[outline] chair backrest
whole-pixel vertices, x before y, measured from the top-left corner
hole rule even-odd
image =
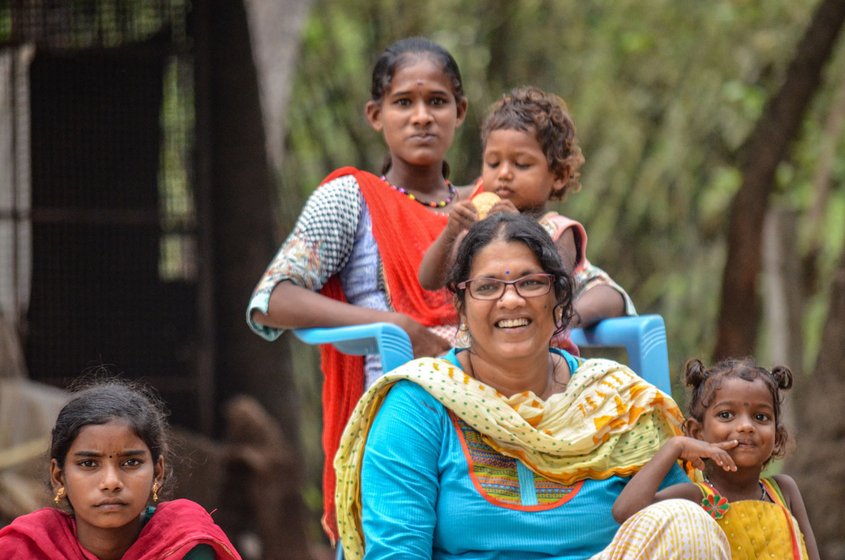
[[[587,329],[573,329],[570,335],[573,342],[579,347],[624,347],[628,356],[627,365],[642,377],[666,393],[671,395],[671,386],[665,323],[660,315],[653,314],[630,317],[623,317],[606,319]]]
[[[641,316],[606,319],[588,329],[572,329],[570,336],[578,347],[624,347],[628,356],[628,364],[634,371],[666,393],[671,395],[671,387],[665,325],[661,315],[641,315]],[[339,351],[354,355],[377,354],[381,356],[383,371],[388,372],[413,358],[411,343],[406,333],[398,326],[387,323],[374,323],[342,327],[298,329],[294,330],[295,335],[307,344],[333,344]]]

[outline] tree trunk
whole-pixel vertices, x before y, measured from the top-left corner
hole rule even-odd
[[[822,68],[829,58],[845,18],[845,3],[841,0],[822,0],[797,48],[796,53],[788,68],[784,82],[779,91],[769,102],[741,152],[742,184],[731,205],[728,238],[728,253],[723,277],[715,358],[752,354],[755,348],[760,312],[757,284],[761,266],[761,239],[765,217],[777,167],[786,155],[791,141],[795,136],[812,97],[820,85]]]
[[[822,336],[822,344],[813,376],[799,376],[796,382],[795,408],[797,429],[792,435],[797,442],[797,453],[794,449],[786,462],[786,470],[796,478],[808,510],[822,559],[845,559],[845,507],[845,462],[841,459],[845,453],[845,415],[841,414],[841,407],[845,399],[845,313],[845,251],[842,252],[833,281],[827,319]]]
[[[283,154],[283,140],[286,128],[286,115],[294,78],[301,33],[314,0],[244,0],[248,20],[253,56],[256,67],[264,126],[267,156],[276,177],[280,176]]]
[[[266,85],[276,80],[262,78],[267,66],[256,67],[256,61],[266,63],[266,49],[253,53],[248,15],[243,3],[226,0],[199,2],[198,25],[207,25],[208,44],[198,45],[198,143],[209,143],[211,158],[200,167],[200,174],[206,173],[211,192],[204,215],[211,245],[216,347],[217,380],[220,391],[219,403],[241,392],[256,397],[283,428],[285,440],[298,447],[298,402],[295,394],[288,347],[284,341],[271,344],[252,333],[244,322],[248,297],[277,247],[276,224],[273,212],[276,186],[268,148],[268,136],[261,102],[262,94],[268,106],[279,100],[269,98],[283,93],[279,87]],[[294,461],[288,470],[274,473],[293,489],[278,508],[285,518],[272,534],[261,534],[264,560],[273,560],[310,558],[305,526],[306,512],[300,493],[301,463]],[[276,48],[295,52],[299,39],[298,31],[283,22],[270,20],[267,25],[277,24]],[[282,18],[283,8],[266,11],[259,10],[259,0],[250,0],[250,7],[267,17]],[[287,1],[264,0],[279,5],[298,4],[296,0]],[[269,504],[251,503],[253,514]],[[272,136],[279,142],[283,133],[274,126]],[[293,65],[293,57],[281,57],[285,64]],[[275,109],[270,117],[278,118],[282,113]]]

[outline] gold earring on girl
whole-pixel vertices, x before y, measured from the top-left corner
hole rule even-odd
[[[56,505],[59,505],[65,494],[65,490],[64,487],[60,487],[57,491],[55,496],[53,500]]]
[[[152,488],[152,499],[154,503],[157,503],[159,498],[158,495],[159,484],[155,481]]]

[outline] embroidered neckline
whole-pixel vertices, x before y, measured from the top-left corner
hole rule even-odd
[[[719,494],[718,490],[706,474],[703,478],[705,484],[712,490],[712,494],[708,493],[701,501],[702,506],[705,510],[713,519],[718,520],[725,516],[728,512],[730,508],[730,503],[727,498]],[[761,491],[760,501],[766,501],[766,492],[765,487],[762,481],[758,480],[758,484]]]

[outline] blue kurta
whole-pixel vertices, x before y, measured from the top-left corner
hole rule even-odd
[[[362,503],[366,558],[501,559],[525,560],[535,558],[585,559],[600,551],[609,544],[619,526],[611,515],[612,504],[629,479],[615,476],[605,480],[587,480],[571,486],[555,483],[533,473],[520,461],[501,455],[483,442],[476,431],[461,421],[421,387],[409,381],[399,381],[389,392],[375,419],[368,438],[362,466]],[[664,485],[689,481],[677,465],[664,480]],[[565,357],[574,373],[578,362],[566,352],[556,351]],[[455,363],[454,352],[446,357]]]

